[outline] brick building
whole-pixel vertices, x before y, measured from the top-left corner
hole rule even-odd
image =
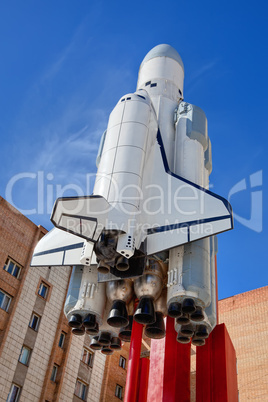
[[[45,228],[37,226],[0,197],[0,368],[0,401],[50,401],[79,401],[83,400],[94,401],[100,401],[101,386],[105,363],[105,356],[99,352],[93,353],[89,347],[89,339],[88,335],[80,337],[72,336],[63,312],[63,308],[70,275],[72,267],[43,267],[33,268],[29,266],[31,259],[32,252],[37,242],[46,232]]]

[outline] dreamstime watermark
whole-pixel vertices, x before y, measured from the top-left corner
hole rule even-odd
[[[197,214],[202,219],[206,211],[205,192],[199,190],[198,186],[191,186],[183,182],[174,190],[171,182],[175,180],[168,174],[165,183],[161,186],[157,184],[151,183],[141,190],[138,180],[134,183],[129,183],[123,186],[116,180],[111,181],[110,177],[98,175],[96,181],[96,173],[86,173],[83,185],[72,183],[66,185],[56,184],[52,173],[45,174],[42,170],[36,173],[25,172],[14,175],[7,184],[5,194],[6,200],[23,214],[28,216],[35,215],[50,214],[55,200],[71,193],[73,197],[83,197],[65,206],[67,214],[71,210],[77,213],[90,214],[92,205],[88,196],[91,192],[95,182],[96,193],[98,194],[98,185],[105,199],[105,192],[109,193],[109,199],[115,202],[107,203],[99,210],[94,211],[94,215],[108,213],[116,204],[120,212],[129,217],[131,223],[131,216],[138,216],[142,213],[150,217],[150,229],[154,221],[157,228],[157,217],[161,215],[167,217],[171,216],[174,210],[181,216],[185,216],[187,221],[191,221],[191,217]],[[257,232],[262,232],[262,215],[263,211],[262,198],[262,170],[249,175],[249,186],[245,177],[231,188],[228,195],[228,200],[232,205],[232,200],[238,193],[241,198],[241,193],[244,192],[244,197],[250,197],[250,218],[242,217],[238,210],[233,211],[234,219],[246,227]],[[30,188],[29,195],[35,204],[33,208],[25,209],[15,201],[20,187]],[[175,223],[167,221],[164,225],[168,226]],[[146,223],[142,221],[143,231]]]

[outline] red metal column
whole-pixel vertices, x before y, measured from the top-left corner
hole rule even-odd
[[[224,323],[216,326],[212,333],[212,377],[213,375],[212,384],[212,402],[238,402],[238,387],[237,382],[236,359],[236,353],[227,330]]]
[[[151,339],[150,362],[149,378],[148,385],[148,389],[147,398],[148,402],[158,402],[162,400],[163,386],[164,365],[165,351],[165,338],[161,339]]]
[[[190,386],[191,364],[191,343],[185,344],[181,344],[177,342],[176,359],[176,375],[175,388],[174,401],[186,402],[190,402]]]
[[[174,319],[167,317],[166,334],[165,355],[164,374],[163,395],[162,402],[175,402],[179,400],[181,402],[190,402],[190,362],[191,344],[181,344],[176,341],[177,334],[174,328]]]
[[[129,357],[127,372],[126,384],[125,391],[124,402],[136,402],[138,383],[139,365],[140,359],[141,345],[142,339],[143,325],[139,324],[133,320],[131,339]]]
[[[196,402],[211,402],[211,392],[212,394],[211,385],[211,361],[212,357],[211,356],[211,340],[212,334],[206,341],[205,345],[196,348]]]
[[[196,374],[196,402],[238,402],[237,374],[236,369],[236,356],[234,348],[227,330],[224,323],[215,327],[206,343],[206,345],[201,347],[197,347]]]
[[[146,402],[147,400],[148,383],[149,373],[150,360],[147,358],[141,358],[140,361],[140,365],[138,381],[139,385],[138,389],[137,402]]]
[[[163,391],[163,397],[162,402],[171,402],[175,401],[174,397],[176,377],[176,361],[177,343],[176,338],[177,334],[174,328],[174,319],[168,316],[166,320],[166,332],[165,345],[164,368]]]

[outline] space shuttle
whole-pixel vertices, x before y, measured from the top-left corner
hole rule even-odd
[[[99,273],[108,273],[112,270],[118,276],[130,269],[129,274],[136,275],[131,263],[142,255],[150,256],[196,240],[204,238],[232,229],[233,224],[231,207],[227,200],[211,192],[206,186],[203,172],[209,164],[211,148],[207,132],[207,121],[204,112],[198,107],[183,101],[184,66],[178,53],[170,45],[159,45],[150,51],[144,59],[140,67],[136,92],[127,94],[121,98],[110,115],[107,129],[102,137],[97,158],[98,169],[93,194],[81,197],[64,197],[56,200],[51,216],[51,220],[55,227],[38,243],[33,254],[32,265],[90,265],[93,259],[97,260]],[[199,162],[200,166],[191,162],[193,157]]]
[[[130,341],[132,321],[145,325],[145,333],[153,339],[165,336],[164,316],[168,315],[173,318],[178,342],[187,343],[191,341],[197,346],[202,346],[216,324],[217,310],[215,268],[215,257],[217,250],[217,234],[233,228],[232,208],[227,200],[209,190],[209,176],[212,170],[211,144],[207,131],[207,119],[202,109],[183,100],[184,67],[180,56],[173,47],[163,44],[155,47],[146,55],[140,66],[136,91],[122,96],[110,115],[107,129],[102,135],[96,162],[98,169],[92,196],[58,198],[50,216],[55,228],[45,235],[36,246],[32,258],[31,266],[73,266],[71,277],[64,310],[73,334],[80,335],[87,333],[92,336],[92,348],[108,354],[121,347],[121,341]],[[139,303],[135,309],[134,302],[137,298]]]

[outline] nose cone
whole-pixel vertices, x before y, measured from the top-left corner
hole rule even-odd
[[[178,62],[181,66],[184,72],[184,66],[181,58],[178,52],[171,46],[167,44],[160,44],[151,49],[147,54],[143,60],[141,64],[141,67],[148,61],[154,58],[159,57],[164,57],[172,59]]]
[[[148,92],[151,98],[159,96],[164,96],[176,102],[183,98],[184,65],[181,58],[177,51],[172,46],[165,44],[161,44],[150,50],[143,60],[140,67],[137,86],[137,90],[144,89]]]

